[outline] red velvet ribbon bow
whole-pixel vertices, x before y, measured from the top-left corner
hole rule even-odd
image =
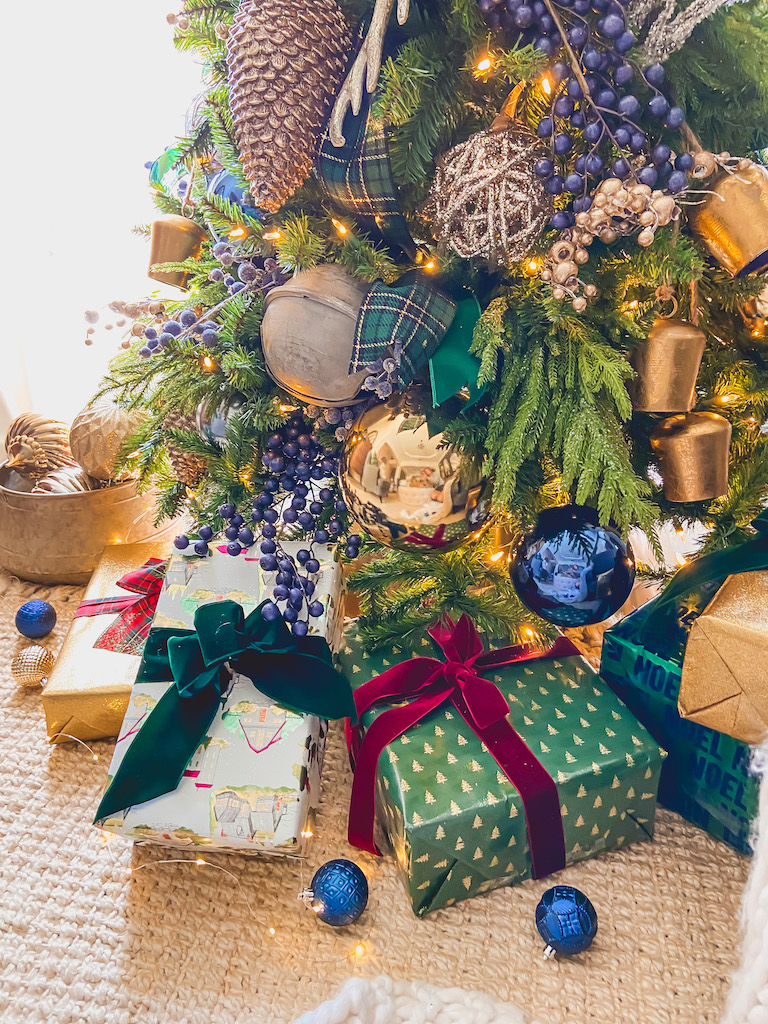
[[[140,655],[148,635],[168,564],[166,560],[151,558],[139,569],[129,572],[117,581],[117,586],[132,593],[126,596],[91,599],[80,602],[74,617],[88,617],[103,614],[119,614],[118,618],[103,632],[93,646],[97,649]]]
[[[348,831],[349,841],[358,848],[379,855],[373,836],[377,764],[385,747],[445,702],[449,702],[483,743],[520,794],[525,813],[534,878],[543,877],[565,867],[565,846],[557,785],[508,720],[509,704],[496,685],[479,673],[520,662],[571,656],[580,654],[570,640],[561,636],[548,651],[542,652],[523,646],[501,648],[486,652],[470,617],[463,615],[457,624],[448,618],[430,628],[429,633],[447,657],[445,662],[429,657],[417,657],[396,665],[359,687],[354,694],[358,718],[377,704],[407,701],[378,715],[361,737],[360,726],[349,729],[348,738],[355,767]]]

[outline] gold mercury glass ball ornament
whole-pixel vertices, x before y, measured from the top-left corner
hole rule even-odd
[[[102,481],[115,479],[115,461],[126,439],[135,432],[142,420],[142,414],[124,409],[109,401],[101,401],[79,412],[73,421],[69,434],[70,448],[75,459],[87,474]],[[127,478],[131,474],[124,470],[120,478]]]
[[[43,684],[53,668],[55,661],[53,654],[46,648],[40,645],[32,645],[19,652],[14,658],[11,665],[11,673],[18,686],[25,687],[33,687]]]
[[[442,432],[430,433],[426,414],[430,403],[421,388],[410,388],[366,410],[356,422],[345,443],[340,464],[340,482],[345,501],[353,519],[379,543],[400,550],[425,553],[449,550],[480,536],[489,518],[491,501],[491,486],[477,465],[447,445]]]

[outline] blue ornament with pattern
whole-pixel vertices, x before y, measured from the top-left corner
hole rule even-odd
[[[39,639],[49,634],[53,629],[57,620],[56,612],[52,605],[43,600],[31,600],[22,605],[17,611],[15,622],[17,630],[24,636],[31,639]]]
[[[302,894],[319,919],[324,922],[335,927],[340,927],[351,924],[361,916],[366,907],[368,899],[368,885],[364,873],[355,863],[346,859],[334,859],[321,866],[312,878],[309,890]]]
[[[546,891],[537,905],[535,916],[536,926],[542,938],[547,944],[544,955],[549,958],[556,954],[573,955],[584,951],[590,946],[597,932],[597,914],[592,904],[585,894],[572,886],[564,885],[557,885]]]

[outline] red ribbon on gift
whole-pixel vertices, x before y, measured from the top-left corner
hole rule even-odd
[[[428,630],[448,660],[426,657],[414,658],[394,666],[356,689],[354,696],[358,718],[377,704],[407,701],[378,715],[361,737],[359,724],[347,732],[355,767],[348,830],[349,842],[361,849],[379,855],[373,836],[377,764],[385,747],[445,702],[449,702],[483,743],[520,794],[525,813],[534,878],[541,878],[565,867],[565,844],[557,785],[508,720],[509,704],[496,685],[479,674],[516,663],[577,655],[578,651],[568,638],[560,637],[548,651],[537,651],[527,646],[513,646],[486,652],[471,619],[465,613],[456,624],[448,617]]]
[[[167,560],[149,558],[140,569],[131,571],[118,580],[116,585],[132,594],[124,596],[90,599],[80,602],[74,617],[89,617],[102,614],[119,614],[118,618],[105,630],[94,644],[94,648],[116,652],[140,655],[148,635],[167,567]]]

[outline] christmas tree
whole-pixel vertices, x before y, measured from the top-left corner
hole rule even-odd
[[[220,533],[233,557],[252,547],[275,580],[274,615],[281,614],[302,635],[312,614],[313,543],[338,542],[344,557],[372,554],[354,573],[371,641],[398,638],[448,608],[469,612],[481,626],[525,639],[551,630],[520,604],[509,578],[506,540],[529,531],[543,509],[587,505],[622,535],[636,526],[655,544],[661,524],[706,523],[708,551],[743,539],[768,494],[768,447],[762,428],[768,409],[768,288],[760,275],[768,263],[768,174],[759,161],[768,140],[768,8],[763,0],[697,0],[688,6],[652,0],[397,0],[324,0],[308,6],[259,0],[190,0],[170,21],[176,46],[202,54],[207,88],[188,115],[188,133],[157,159],[149,174],[161,218],[152,227],[152,276],[184,287],[178,302],[134,304],[131,344],[111,366],[101,392],[145,416],[123,450],[123,463],[159,486],[162,517],[189,508],[196,526],[176,543],[204,554]],[[283,558],[280,538],[308,539],[297,565]]]

